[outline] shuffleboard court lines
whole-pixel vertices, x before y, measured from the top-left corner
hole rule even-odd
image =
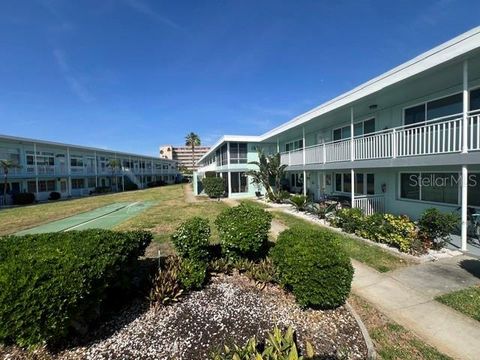
[[[22,235],[38,233],[55,232],[78,230],[83,230],[93,228],[109,229],[133,216],[134,216],[143,211],[152,205],[152,202],[137,202],[133,203],[118,203],[112,204],[90,211],[79,214],[63,219],[18,232],[14,235]]]

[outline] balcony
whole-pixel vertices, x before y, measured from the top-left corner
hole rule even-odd
[[[359,136],[349,139],[310,146],[300,150],[281,153],[281,163],[289,166],[332,163],[337,162],[384,159],[454,153],[460,153],[463,149],[463,118],[461,113],[457,115],[430,120],[419,125],[418,124],[398,127],[380,131],[366,135]],[[467,140],[468,151],[480,151],[480,111],[470,112],[468,117]]]

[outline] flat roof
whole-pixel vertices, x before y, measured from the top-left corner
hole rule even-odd
[[[254,137],[256,142],[262,142],[304,123],[356,101],[373,94],[387,87],[419,74],[432,68],[439,65],[461,56],[480,47],[480,26],[478,26],[394,68],[310,110],[293,118],[286,122],[268,131],[262,135]],[[224,141],[231,141],[225,140],[225,136],[218,141],[206,155],[199,160],[199,162]],[[251,136],[245,136],[237,135],[235,141],[250,141]]]
[[[177,161],[173,160],[165,159],[158,157],[154,157],[146,155],[137,154],[99,148],[82,146],[78,145],[42,140],[30,138],[19,137],[1,134],[0,135],[0,140],[8,140],[6,141],[33,143],[52,146],[72,148],[82,150],[95,151],[107,153],[119,155],[146,158],[154,160],[160,160],[168,162],[172,162],[176,163]]]

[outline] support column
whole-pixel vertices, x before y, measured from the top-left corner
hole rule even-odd
[[[468,237],[467,228],[467,223],[468,219],[467,215],[468,199],[468,169],[466,165],[463,165],[462,168],[461,180],[462,188],[461,195],[462,193],[461,202],[461,250],[466,252],[467,248],[467,235]]]
[[[355,192],[355,173],[354,169],[351,169],[351,207],[354,208]]]
[[[306,196],[307,196],[307,177],[306,170],[304,170],[303,173],[303,195]]]
[[[125,189],[125,176],[122,172],[122,190],[124,193]]]
[[[34,158],[35,176],[35,182],[36,186],[35,195],[37,201],[38,199],[38,190],[39,186],[38,181],[39,183],[38,173],[37,154],[37,150],[36,143],[33,144],[34,150]]]
[[[468,153],[468,120],[469,102],[468,79],[468,60],[464,60],[463,65],[463,121],[462,128],[463,126],[462,137],[462,153]]]
[[[305,161],[306,157],[305,150],[306,143],[305,142],[305,129],[306,128],[302,127],[302,142],[303,146],[302,152],[303,162],[303,166],[305,166]],[[304,176],[304,184],[306,179]]]
[[[94,155],[95,162],[94,160],[95,172],[95,186],[98,187],[98,165],[97,154],[95,150]]]
[[[353,107],[351,107],[350,112],[350,129],[351,133],[350,142],[350,155],[351,161],[354,161],[354,112]]]
[[[72,194],[72,190],[71,173],[71,166],[70,151],[68,147],[67,148],[67,181],[68,195],[70,198]]]
[[[279,139],[277,136],[277,153],[280,153],[280,150]]]

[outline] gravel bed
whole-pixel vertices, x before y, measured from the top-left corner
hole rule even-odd
[[[251,281],[240,275],[236,274],[230,276],[220,275],[212,279],[211,283],[201,291],[191,293],[180,302],[171,306],[150,309],[142,313],[135,309],[124,312],[98,330],[98,337],[102,339],[89,345],[68,350],[57,356],[61,359],[171,359],[187,360],[207,359],[212,352],[220,348],[223,343],[245,343],[253,334],[260,337],[275,326],[286,327],[290,325],[295,328],[301,348],[307,340],[311,342],[318,354],[322,355],[322,359],[335,359],[341,356],[350,359],[366,359],[367,349],[360,330],[353,316],[345,307],[327,311],[313,310],[302,310],[296,304],[292,295],[273,285],[260,289]],[[107,332],[108,336],[101,336],[101,332]]]

